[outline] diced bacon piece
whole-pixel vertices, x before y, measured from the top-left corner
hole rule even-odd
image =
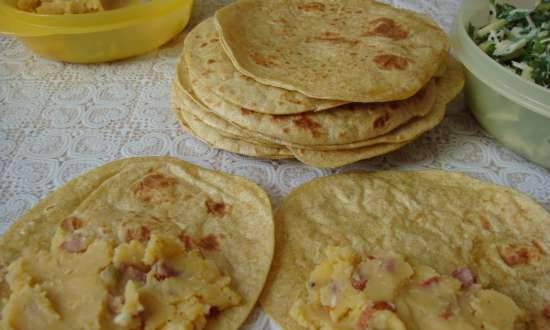
[[[133,265],[128,265],[124,267],[124,272],[129,279],[142,284],[146,282],[146,277],[147,271],[145,271]]]
[[[543,315],[546,319],[550,319],[550,305],[547,305],[543,310]]]
[[[384,301],[378,301],[373,304],[372,308],[377,311],[387,310],[393,312],[397,311],[396,310],[396,307],[391,303]]]
[[[145,226],[141,225],[139,226],[135,226],[123,227],[122,230],[122,240],[125,242],[129,242],[133,240],[136,240],[143,243],[147,242],[150,238],[150,230]]]
[[[425,287],[429,287],[440,282],[442,277],[436,276],[429,278],[421,282],[421,286]]]
[[[62,221],[60,225],[61,229],[62,229],[66,232],[71,233],[81,228],[84,224],[83,220],[79,218],[74,216],[70,216]]]
[[[351,280],[351,284],[353,288],[357,290],[362,291],[364,290],[368,281],[367,277],[361,274],[359,270],[356,270],[352,275]]]
[[[368,281],[368,279],[364,278],[353,279],[352,277],[352,287],[357,290],[362,291],[364,290]]]
[[[452,276],[458,280],[462,283],[462,287],[463,289],[467,289],[471,287],[475,282],[475,276],[471,269],[467,267],[463,267],[458,269],[452,273]]]
[[[369,321],[374,313],[375,311],[371,308],[366,306],[360,314],[356,322],[355,327],[356,330],[367,330]]]
[[[153,266],[152,270],[154,274],[155,279],[158,281],[163,281],[169,278],[178,276],[179,272],[168,265],[164,263],[160,262],[158,262]]]
[[[81,253],[86,251],[87,247],[87,246],[80,235],[74,235],[60,244],[59,248],[64,251],[70,253]]]

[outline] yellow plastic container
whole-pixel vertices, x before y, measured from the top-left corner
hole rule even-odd
[[[44,57],[60,61],[78,63],[93,63],[109,61],[135,56],[152,50],[167,42],[183,29],[188,22],[191,12],[193,0],[151,0],[147,2],[133,4],[122,8],[95,13],[67,15],[40,15],[27,12],[16,9],[15,4],[16,0],[0,0],[0,33],[14,35],[29,48]]]

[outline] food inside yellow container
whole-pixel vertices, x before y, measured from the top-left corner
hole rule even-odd
[[[29,48],[41,55],[48,58],[61,61],[77,63],[93,63],[109,61],[125,58],[145,53],[158,47],[171,39],[184,28],[189,19],[193,0],[153,0],[147,1],[131,0],[109,4],[102,1],[105,10],[88,13],[59,15],[62,13],[47,15],[34,13],[17,9],[17,0],[0,0],[0,33],[14,35]]]
[[[35,12],[41,14],[78,14],[98,12],[106,9],[102,2],[98,0],[18,0],[16,6],[19,9],[30,12]]]

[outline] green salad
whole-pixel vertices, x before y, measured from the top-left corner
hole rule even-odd
[[[534,10],[517,8],[500,0],[490,0],[490,23],[478,29],[470,23],[468,32],[477,45],[490,56],[501,64],[525,78],[550,89],[550,0],[542,0]]]

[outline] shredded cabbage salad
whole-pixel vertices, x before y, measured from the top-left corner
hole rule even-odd
[[[550,88],[550,0],[542,0],[534,10],[530,10],[517,8],[500,0],[490,0],[490,23],[477,29],[470,23],[468,31],[475,43],[486,53],[501,64],[519,75],[544,87]]]

